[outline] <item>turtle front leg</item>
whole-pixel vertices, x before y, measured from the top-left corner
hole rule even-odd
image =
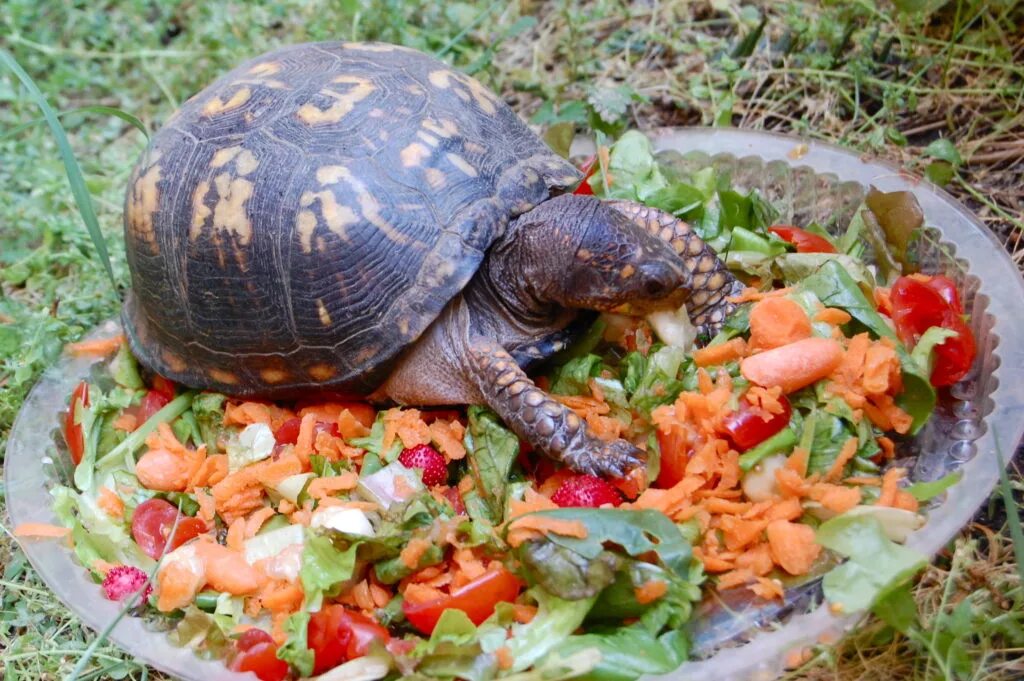
[[[687,310],[692,322],[697,328],[698,336],[712,337],[719,331],[725,319],[735,308],[735,304],[727,300],[732,296],[739,294],[743,286],[728,270],[725,264],[688,224],[669,213],[637,203],[626,201],[609,201],[608,205],[628,217],[651,234],[657,236],[670,244],[692,274],[692,291],[687,304]]]
[[[517,435],[545,454],[579,472],[620,477],[644,462],[646,453],[625,440],[604,441],[589,433],[585,423],[573,412],[535,385],[506,350],[493,341],[479,338],[469,345],[469,359],[473,380],[487,403]]]

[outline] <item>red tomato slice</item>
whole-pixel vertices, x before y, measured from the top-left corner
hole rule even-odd
[[[584,174],[584,178],[573,192],[573,194],[580,195],[593,195],[593,191],[589,182],[590,177],[594,175],[599,166],[597,159],[597,155],[593,155],[580,169]]]
[[[797,252],[804,253],[837,253],[836,249],[827,239],[806,230],[790,225],[774,225],[767,230],[796,247]]]
[[[165,393],[150,389],[139,404],[138,423],[140,425],[146,421],[170,402],[172,398],[169,398]]]
[[[289,664],[277,658],[277,646],[270,634],[258,628],[253,628],[248,630],[236,641],[235,648],[229,667],[234,672],[253,672],[260,681],[282,681],[287,678],[289,671]]]
[[[444,598],[417,604],[403,603],[403,610],[410,624],[425,635],[431,634],[443,612],[449,608],[462,610],[474,624],[479,625],[493,613],[497,602],[513,602],[518,595],[521,585],[519,579],[505,568],[490,571]]]
[[[390,640],[390,635],[386,629],[369,618],[357,612],[351,611],[340,605],[328,605],[312,615],[307,630],[307,644],[314,652],[314,674],[320,674],[344,662],[364,656],[369,652],[374,641],[379,641],[386,646]]]
[[[783,407],[783,412],[774,415],[766,421],[759,415],[754,412],[749,402],[745,399],[741,399],[738,410],[726,417],[723,424],[726,433],[738,451],[744,451],[753,447],[779,432],[786,427],[790,420],[792,412],[791,405],[784,395],[779,399]]]
[[[930,288],[936,291],[957,314],[963,314],[963,310],[956,285],[950,278],[942,275],[911,275],[916,279],[920,281]]]
[[[84,453],[84,435],[81,425],[75,422],[75,413],[77,409],[77,404],[80,403],[85,407],[89,406],[88,382],[82,381],[76,386],[71,395],[69,407],[64,419],[64,435],[73,463],[77,466],[80,462]]]
[[[665,489],[672,487],[685,477],[685,471],[690,455],[690,444],[676,428],[667,433],[659,429],[656,434],[660,455],[660,465],[659,472],[656,482],[657,487]]]
[[[279,444],[296,444],[301,424],[301,419],[297,418],[290,418],[282,423],[280,427],[274,432],[275,441]]]
[[[926,282],[914,276],[904,276],[896,280],[890,292],[892,303],[892,317],[898,335],[906,345],[913,347],[928,328],[936,326],[947,328],[957,332],[957,336],[949,338],[935,348],[935,363],[930,380],[934,386],[946,386],[957,382],[969,371],[976,355],[976,344],[973,334],[960,317],[959,298],[951,281],[944,277],[931,279]]]
[[[132,536],[143,552],[155,559],[159,559],[166,545],[168,553],[193,538],[208,531],[206,525],[201,519],[180,514],[174,537],[168,542],[167,538],[179,514],[179,510],[165,499],[154,498],[143,502],[136,507],[132,519]]]
[[[155,375],[152,381],[152,385],[151,390],[156,392],[166,397],[168,402],[174,398],[176,394],[176,385],[168,379],[159,375]]]

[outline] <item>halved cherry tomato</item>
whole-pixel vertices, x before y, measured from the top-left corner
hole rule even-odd
[[[159,559],[165,549],[169,552],[193,538],[207,531],[206,523],[201,519],[180,514],[176,507],[164,499],[152,498],[137,505],[132,517],[132,536],[143,552],[154,559]],[[177,528],[173,538],[168,542],[168,536],[177,518]]]
[[[340,605],[328,605],[312,615],[307,630],[307,644],[314,652],[314,674],[320,674],[344,662],[364,656],[369,652],[373,643],[377,641],[386,646],[391,639],[387,629],[360,613],[351,611]]]
[[[287,678],[290,665],[277,657],[277,646],[270,634],[258,628],[252,628],[244,632],[236,642],[234,651],[229,666],[232,671],[239,672],[252,672],[262,681],[282,681]]]
[[[943,275],[932,275],[912,274],[910,277],[924,284],[938,293],[949,306],[953,310],[958,314],[963,314],[963,310],[955,283],[949,278]]]
[[[804,253],[837,253],[836,249],[827,239],[806,230],[790,225],[774,225],[767,230],[796,247],[797,252]]]
[[[75,413],[80,402],[84,408],[89,406],[89,399],[88,382],[82,381],[76,386],[71,395],[69,407],[64,419],[64,435],[72,460],[75,465],[79,464],[84,454],[84,435],[81,425],[75,422]]]
[[[147,392],[138,406],[138,424],[140,425],[146,421],[170,402],[172,398],[170,398],[164,393],[154,389]]]
[[[656,486],[660,488],[671,488],[685,477],[685,470],[690,457],[691,451],[690,445],[683,434],[677,429],[672,429],[669,433],[659,429],[656,434],[660,456],[660,466]]]
[[[403,610],[408,621],[419,631],[427,635],[431,634],[443,612],[449,608],[462,610],[474,624],[479,625],[493,613],[497,603],[514,601],[520,590],[521,585],[519,579],[505,568],[489,571],[446,597],[432,601],[417,604],[403,603]]]
[[[779,432],[789,423],[792,413],[791,405],[784,395],[779,400],[783,407],[783,412],[771,416],[768,420],[764,420],[759,414],[755,413],[749,402],[745,399],[740,399],[739,408],[724,419],[723,426],[726,434],[732,442],[737,450],[742,452],[753,447]]]
[[[945,386],[958,382],[969,370],[976,355],[976,344],[973,334],[960,317],[959,299],[954,286],[950,295],[951,281],[924,281],[918,276],[906,276],[898,278],[891,289],[892,317],[898,335],[906,345],[913,347],[929,327],[943,327],[958,332],[956,336],[947,339],[935,348],[935,363],[930,380],[934,386]]]
[[[573,193],[577,195],[593,195],[593,191],[589,182],[590,177],[595,173],[599,166],[597,159],[597,154],[588,159],[580,169],[585,174],[583,179]]]
[[[168,402],[174,398],[176,394],[176,387],[174,383],[168,379],[159,375],[155,375],[152,381],[151,390],[156,392],[166,397]]]

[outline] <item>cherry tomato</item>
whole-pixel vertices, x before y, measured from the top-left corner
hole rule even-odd
[[[282,423],[280,427],[274,432],[275,441],[279,444],[296,444],[301,424],[301,419],[297,418],[290,418]]]
[[[520,590],[520,580],[505,568],[489,571],[475,580],[458,589],[445,598],[418,604],[403,603],[403,610],[409,623],[423,634],[431,634],[443,612],[449,608],[462,610],[474,624],[479,625],[493,613],[497,602],[513,602]]]
[[[923,283],[930,288],[936,291],[950,307],[954,311],[958,314],[963,314],[963,310],[955,283],[948,277],[941,275],[911,275],[911,277]]]
[[[287,678],[290,665],[277,657],[277,646],[270,634],[258,628],[248,629],[236,642],[235,647],[229,666],[232,671],[239,672],[252,672],[262,681],[282,681]]]
[[[969,370],[976,355],[976,344],[973,334],[963,321],[960,315],[958,295],[948,293],[952,282],[947,280],[934,283],[911,276],[904,276],[896,280],[890,292],[892,304],[892,317],[898,335],[906,345],[913,347],[928,328],[936,326],[947,328],[957,332],[957,336],[949,338],[935,348],[935,363],[930,380],[936,386],[950,385],[960,380]]]
[[[584,178],[580,183],[573,193],[577,195],[593,195],[593,191],[589,182],[590,177],[595,173],[599,166],[596,155],[593,155],[580,169],[584,174]]]
[[[146,421],[171,401],[165,393],[154,390],[149,390],[143,398],[138,408],[138,424],[140,425]]]
[[[769,232],[794,245],[799,253],[837,253],[836,249],[827,239],[806,230],[790,225],[776,225],[769,228]]]
[[[656,434],[660,456],[660,464],[659,473],[655,485],[660,488],[671,488],[685,477],[685,471],[690,455],[690,446],[684,435],[677,429],[673,428],[669,433],[659,429]]]
[[[462,515],[466,514],[466,508],[460,492],[457,487],[449,487],[444,491],[444,496],[452,505],[454,510],[457,515]]]
[[[723,424],[725,432],[732,442],[737,450],[742,452],[753,447],[779,432],[786,427],[790,420],[792,412],[791,405],[785,397],[781,395],[780,400],[784,410],[778,414],[773,414],[767,421],[755,412],[748,401],[741,398],[738,410],[726,417]]]
[[[134,511],[132,519],[132,536],[143,552],[155,559],[159,559],[166,545],[168,553],[193,538],[208,531],[206,525],[201,519],[180,514],[176,507],[164,499],[153,498],[139,504]],[[174,537],[168,542],[168,536],[177,518],[178,522]]]
[[[152,382],[152,386],[151,390],[156,392],[166,397],[168,402],[174,398],[176,394],[176,387],[174,383],[168,379],[159,375],[155,375]]]
[[[311,616],[307,631],[307,644],[314,652],[314,674],[320,674],[344,662],[364,656],[369,652],[373,643],[379,641],[386,646],[391,639],[387,629],[360,613],[351,611],[340,605],[327,605]]]
[[[75,413],[77,409],[77,404],[81,403],[83,407],[89,406],[89,398],[88,383],[82,380],[72,392],[68,410],[64,418],[64,434],[69,450],[72,461],[76,465],[81,462],[84,452],[84,433],[81,425],[75,422]]]

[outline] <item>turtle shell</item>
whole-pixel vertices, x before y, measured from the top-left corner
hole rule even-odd
[[[146,367],[183,384],[241,395],[288,396],[312,387],[365,395],[379,385],[402,350],[415,341],[473,276],[488,249],[511,219],[580,180],[577,169],[549,149],[499,98],[475,80],[420,52],[388,44],[330,42],[285,47],[240,65],[184,104],[153,138],[132,174],[125,205],[125,235],[133,288],[122,315],[132,349]]]

